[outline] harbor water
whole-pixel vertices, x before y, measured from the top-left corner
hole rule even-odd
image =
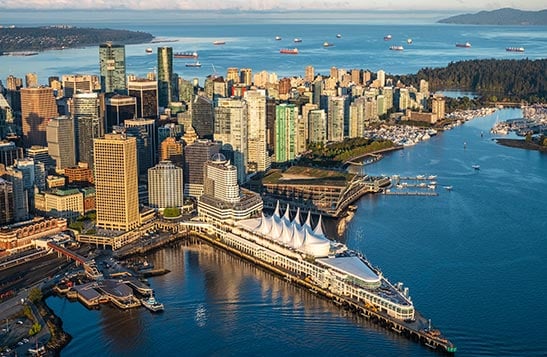
[[[489,130],[495,121],[520,117],[520,110],[504,110],[487,117],[475,119],[414,146],[386,155],[381,161],[364,167],[365,173],[408,176],[437,175],[437,197],[372,195],[362,197],[344,238],[348,246],[365,254],[393,283],[401,281],[408,287],[416,308],[458,346],[458,355],[534,356],[545,355],[547,344],[544,333],[547,257],[545,245],[547,189],[547,156],[538,152],[504,147],[493,142]],[[106,306],[90,311],[78,303],[52,296],[46,301],[64,322],[63,328],[74,337],[61,356],[220,355],[316,355],[433,356],[435,352],[352,315],[309,292],[204,244],[168,247],[147,257],[155,266],[172,270],[168,275],[148,279],[159,301],[165,305],[164,313],[154,314],[143,308],[125,311]],[[460,26],[433,24],[377,24],[336,22],[299,24],[219,20],[206,23],[180,18],[152,16],[138,21],[104,14],[66,17],[72,24],[140,30],[178,41],[152,44],[173,46],[174,51],[199,51],[202,68],[186,68],[183,61],[175,61],[174,68],[184,79],[203,78],[214,72],[224,76],[228,67],[252,68],[254,73],[264,70],[283,76],[304,75],[304,66],[313,65],[318,73],[327,73],[332,65],[341,68],[385,69],[386,73],[412,73],[423,67],[442,67],[453,61],[478,58],[543,58],[547,52],[547,29],[543,27]],[[47,52],[25,58],[0,57],[0,79],[12,74],[20,77],[33,70],[43,84],[49,76],[76,73],[98,74],[98,48],[86,48]],[[156,57],[145,53],[148,44],[126,46],[127,72],[142,75],[154,70]],[[5,15],[12,23],[25,25],[44,24],[34,17],[14,12]],[[294,47],[293,37],[303,38],[299,55],[287,57],[278,53],[281,47]],[[507,46],[526,47],[525,54],[505,52]],[[454,43],[470,41],[473,48],[456,48]],[[404,45],[405,51],[389,51],[389,45]],[[214,40],[226,40],[225,46],[212,46]],[[322,48],[323,41],[335,42],[335,47]],[[391,44],[383,41],[385,34],[392,34]],[[405,45],[409,36],[414,44]],[[450,192],[442,186],[453,186]],[[60,21],[51,17],[52,24]]]

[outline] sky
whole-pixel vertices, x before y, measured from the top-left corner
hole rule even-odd
[[[546,0],[425,0],[287,0],[140,0],[10,0],[0,0],[0,8],[5,9],[120,9],[147,10],[220,10],[269,11],[275,10],[377,10],[435,10],[459,11],[463,13],[470,13],[485,10],[492,10],[507,7],[523,10],[541,10],[547,8]]]

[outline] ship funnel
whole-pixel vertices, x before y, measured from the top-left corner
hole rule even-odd
[[[409,289],[410,288],[406,287],[405,286],[404,291],[403,293],[405,297],[408,297],[409,293]]]

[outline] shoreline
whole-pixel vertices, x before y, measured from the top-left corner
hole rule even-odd
[[[523,139],[511,139],[499,138],[495,138],[496,143],[503,146],[522,149],[538,151],[543,152],[547,152],[547,146],[543,146],[533,142],[527,142]]]

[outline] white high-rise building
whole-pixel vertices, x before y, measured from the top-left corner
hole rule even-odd
[[[269,169],[271,164],[270,159],[267,153],[267,147],[266,110],[266,97],[265,90],[254,90],[245,92],[244,99],[247,104],[247,108],[248,142],[248,155],[249,171],[265,171]]]
[[[239,186],[237,180],[237,168],[228,161],[222,154],[218,153],[213,156],[210,161],[207,162],[206,167],[204,189],[204,194],[208,195],[224,202],[235,203],[240,201],[240,197]]]
[[[184,190],[183,181],[183,169],[175,165],[169,160],[161,161],[156,165],[148,170],[148,183],[149,205],[156,208],[179,207],[183,206],[183,194]]]
[[[214,135],[215,140],[222,142],[222,150],[233,152],[233,164],[237,167],[238,175],[238,182],[242,183],[246,182],[246,174],[248,170],[248,120],[248,112],[247,103],[242,100],[230,98],[219,98],[217,108],[215,108],[215,120],[214,124],[215,128]]]

